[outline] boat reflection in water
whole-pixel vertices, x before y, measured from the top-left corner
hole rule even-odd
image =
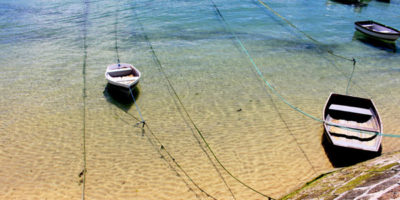
[[[357,40],[369,46],[383,50],[390,52],[396,53],[397,51],[397,47],[395,43],[394,42],[390,42],[383,40],[378,39],[364,34],[358,31],[355,31],[353,36],[353,40]]]
[[[104,96],[109,103],[113,104],[119,108],[125,111],[127,111],[130,109],[134,102],[131,94],[130,91],[132,91],[133,96],[137,102],[137,99],[138,101],[140,94],[140,90],[138,85],[130,90],[113,85],[108,83],[103,92]]]
[[[329,5],[337,3],[344,4],[354,7],[354,12],[359,13],[361,13],[363,9],[363,8],[367,7],[370,0],[328,0],[326,4]]]

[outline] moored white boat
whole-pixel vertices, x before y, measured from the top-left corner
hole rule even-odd
[[[117,86],[128,89],[133,87],[137,85],[141,76],[141,75],[140,71],[133,66],[133,65],[125,63],[119,63],[117,64],[113,64],[108,66],[105,73],[105,76],[109,84],[116,86]]]
[[[355,29],[369,36],[380,39],[386,40],[393,41],[397,40],[400,36],[400,31],[397,30],[391,27],[375,22],[370,20],[371,21],[361,21],[355,22]]]
[[[381,147],[382,133],[383,130],[380,118],[377,110],[372,100],[363,98],[331,93],[325,106],[323,117],[325,132],[328,140],[335,146],[372,152],[378,152]]]

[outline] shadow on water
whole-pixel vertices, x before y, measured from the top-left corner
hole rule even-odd
[[[125,111],[128,111],[134,103],[134,102],[131,95],[129,90],[124,88],[119,87],[109,84],[108,83],[103,92],[104,96],[108,102],[109,102],[115,105],[119,108]],[[132,90],[133,95],[136,101],[137,101],[140,95],[140,91],[138,87],[139,86],[135,86]]]
[[[354,32],[353,39],[353,40],[357,40],[369,46],[383,50],[390,52],[395,53],[397,52],[397,48],[395,42],[390,42],[374,38],[364,34],[357,30]]]
[[[326,137],[326,136],[325,132],[322,136],[322,144],[325,150],[325,152],[332,165],[335,167],[345,167],[353,165],[373,158],[380,156],[382,151],[382,145],[380,148],[378,152],[373,152],[361,151],[361,150],[338,147],[331,144]]]

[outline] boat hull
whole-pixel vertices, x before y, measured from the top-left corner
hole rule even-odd
[[[122,88],[128,90],[136,86],[139,82],[141,75],[140,71],[133,66],[133,65],[125,63],[120,63],[118,64],[113,64],[108,66],[105,73],[105,78],[107,79],[108,83],[114,86]]]
[[[381,146],[382,135],[380,135],[383,130],[378,112],[372,100],[368,99],[331,93],[326,103],[323,114],[324,126],[326,137],[331,144],[338,147],[342,147],[352,149],[356,149],[371,152],[378,152]]]
[[[395,41],[396,40],[400,37],[400,33],[399,31],[395,29],[373,21],[361,21],[359,22],[355,22],[355,29],[365,34],[374,38],[391,41]]]

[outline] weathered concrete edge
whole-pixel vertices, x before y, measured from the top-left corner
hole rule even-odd
[[[290,199],[290,198],[307,189],[312,187],[317,184],[320,180],[325,178],[328,175],[336,172],[337,171],[341,170],[343,168],[337,168],[332,170],[321,174],[312,179],[299,188],[286,195],[279,199],[284,200]]]
[[[319,183],[331,178],[337,175],[339,176],[341,172],[347,170],[362,171],[367,172],[377,170],[385,170],[390,168],[394,165],[399,165],[400,161],[394,157],[400,157],[400,151],[392,152],[383,154],[376,158],[359,163],[355,165],[350,166],[341,168],[336,168],[321,174],[303,185],[303,186],[284,196],[280,199],[284,200],[296,198],[299,198],[299,195],[304,192],[306,193],[309,189],[311,192],[313,188],[319,186]],[[342,183],[337,185],[337,187],[329,188],[332,190],[326,192],[336,191],[343,188],[355,179],[350,179]],[[353,189],[350,186],[349,189]],[[357,177],[359,176],[354,176]]]

